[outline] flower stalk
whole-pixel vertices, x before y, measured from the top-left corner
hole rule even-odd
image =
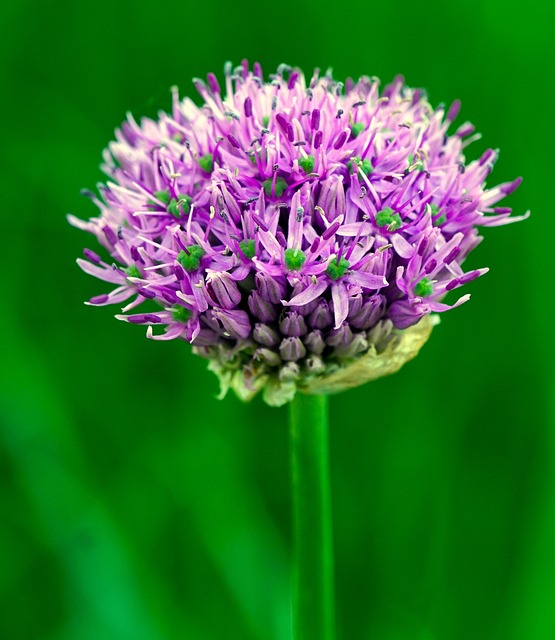
[[[292,452],[293,525],[294,533],[294,561],[293,616],[294,640],[334,640],[334,624],[333,548],[328,442],[328,397],[324,395],[313,395],[297,394],[290,404],[290,417]]]

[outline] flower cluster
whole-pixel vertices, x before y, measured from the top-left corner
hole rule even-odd
[[[518,186],[520,179],[487,190],[484,184],[498,153],[488,149],[479,160],[465,164],[463,148],[475,138],[473,125],[464,123],[450,136],[447,132],[459,109],[459,103],[433,110],[422,91],[406,87],[400,76],[380,93],[378,79],[365,77],[343,84],[316,72],[308,83],[301,72],[282,64],[266,83],[258,63],[250,71],[246,62],[236,69],[226,65],[224,94],[215,76],[193,81],[204,102],[200,107],[174,90],[172,114],[160,113],[158,120],[128,118],[105,153],[103,169],[110,179],[93,198],[101,214],[87,223],[70,216],[70,223],[94,234],[111,257],[107,262],[88,248],[79,264],[84,271],[116,286],[112,292],[91,298],[92,306],[128,302],[118,319],[148,326],[147,335],[155,340],[181,338],[191,343],[196,353],[209,359],[225,388],[231,386],[244,398],[264,387],[267,402],[278,405],[292,398],[296,390],[325,389],[317,383],[361,359],[394,352],[406,337],[426,334],[402,361],[412,356],[430,331],[429,314],[457,307],[469,298],[468,293],[449,305],[442,301],[447,294],[485,273],[487,268],[463,272],[462,262],[481,240],[476,227],[498,225],[524,218],[509,218],[511,209],[493,206]],[[136,312],[145,301],[152,301],[148,311]]]

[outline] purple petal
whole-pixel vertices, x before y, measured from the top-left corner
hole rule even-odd
[[[388,282],[385,277],[366,272],[352,270],[347,277],[348,282],[353,283],[368,289],[380,289],[388,285]]]
[[[121,283],[126,281],[126,277],[120,272],[115,270],[97,266],[78,257],[77,263],[84,272],[106,282],[117,283],[121,284]]]
[[[346,288],[343,282],[335,282],[331,285],[334,316],[335,323],[334,326],[335,329],[339,328],[347,317],[348,313],[348,296]]]
[[[321,295],[327,288],[328,284],[326,280],[322,279],[315,283],[311,283],[308,287],[288,301],[282,300],[281,302],[286,306],[298,306],[307,304],[311,302]]]

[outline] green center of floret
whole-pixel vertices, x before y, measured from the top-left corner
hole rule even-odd
[[[188,247],[187,246],[185,251],[181,251],[177,256],[177,260],[187,272],[192,272],[199,268],[200,262],[205,253],[205,251],[198,245],[192,245]]]
[[[137,266],[133,264],[123,269],[124,272],[126,273],[128,277],[140,278],[143,276],[142,275]]]
[[[356,156],[351,160],[347,164],[348,169],[351,174],[357,172],[359,168],[366,176],[373,172],[373,166],[369,160],[365,159],[361,161],[360,157]]]
[[[284,192],[287,188],[287,183],[282,177],[278,177],[275,182],[274,191],[276,197],[281,197]],[[265,192],[268,197],[271,197],[272,193],[272,187],[273,179],[269,178],[262,183]]]
[[[294,249],[290,248],[285,250],[284,255],[284,260],[287,270],[292,271],[296,271],[300,270],[306,261],[306,257],[304,253],[299,249]]]
[[[198,159],[198,163],[202,170],[206,173],[211,173],[213,170],[213,154],[209,153],[199,158]]]
[[[170,201],[170,195],[169,190],[165,189],[167,190],[163,190],[155,191],[153,194],[156,198],[159,202],[157,202],[152,199],[148,199],[147,204],[150,210],[159,208],[159,203],[160,202],[166,205],[168,205]]]
[[[300,167],[307,175],[313,172],[314,167],[315,163],[315,158],[311,155],[306,156],[308,157],[299,158],[298,163]]]
[[[396,230],[402,226],[402,222],[399,214],[395,213],[390,207],[386,207],[378,212],[375,217],[376,223],[378,227],[386,227],[390,231]]]
[[[435,226],[439,226],[445,222],[446,218],[445,214],[443,214],[436,218],[436,217],[439,212],[439,206],[435,204],[431,204],[430,206],[431,210],[431,215],[433,219],[433,225]]]
[[[255,256],[255,241],[252,239],[245,239],[240,242],[239,245],[242,252],[246,258],[251,259]]]
[[[184,215],[188,215],[190,212],[190,204],[192,200],[191,196],[185,195],[179,195],[178,199],[171,199],[171,200],[168,206],[168,213],[169,213],[176,218],[181,218],[181,209]]]
[[[157,199],[167,205],[170,201],[170,194],[168,189],[164,190],[154,191],[154,195]]]
[[[191,311],[183,306],[178,306],[172,310],[172,318],[176,321],[184,323],[188,321],[191,316]]]
[[[264,127],[267,128],[270,120],[270,116],[263,116],[262,121]]]
[[[433,293],[433,284],[428,278],[424,277],[415,285],[414,290],[414,295],[421,297],[427,297]]]
[[[359,137],[357,136],[363,131],[364,131],[366,127],[363,123],[359,122],[355,122],[351,127],[351,130],[353,138]]]
[[[335,281],[344,276],[345,273],[350,266],[350,263],[343,257],[339,259],[335,258],[331,261],[327,267],[326,272],[330,279]]]

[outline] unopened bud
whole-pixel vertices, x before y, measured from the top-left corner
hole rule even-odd
[[[326,345],[320,330],[312,330],[304,339],[304,343],[310,352],[317,355],[321,355],[324,350]]]
[[[277,345],[279,341],[279,333],[267,325],[259,323],[254,325],[253,336],[255,341],[267,347],[273,347]]]
[[[299,337],[290,337],[282,340],[282,341],[279,347],[279,352],[284,361],[296,361],[302,358],[306,355],[306,348]]]
[[[307,328],[304,317],[295,311],[291,311],[284,314],[279,324],[280,330],[284,335],[299,337],[305,335],[307,332]]]

